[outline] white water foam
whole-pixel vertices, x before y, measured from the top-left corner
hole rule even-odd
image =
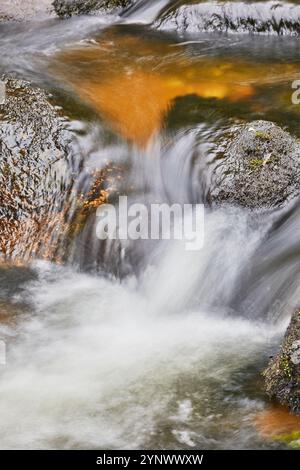
[[[233,379],[234,373],[256,363],[282,331],[284,325],[272,326],[229,316],[225,308],[239,274],[239,268],[252,253],[257,243],[257,235],[248,230],[245,217],[237,231],[233,230],[234,216],[223,234],[221,228],[226,216],[221,213],[212,216],[208,221],[206,249],[196,255],[184,251],[180,243],[173,246],[162,255],[159,265],[150,267],[139,284],[132,279],[123,284],[40,263],[36,267],[38,280],[30,283],[25,291],[33,306],[33,314],[20,321],[15,339],[9,342],[6,368],[2,370],[0,388],[0,440],[2,448],[141,448],[160,445],[172,448],[188,448],[197,445],[216,446],[215,427],[225,419],[247,419],[248,414],[262,407],[261,403],[243,396],[243,391],[236,400],[230,386],[235,390],[240,387]],[[241,442],[237,436],[229,433],[230,445],[245,445],[245,437]],[[226,425],[222,432],[225,441]]]

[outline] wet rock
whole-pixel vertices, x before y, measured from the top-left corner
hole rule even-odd
[[[58,115],[58,111],[50,103],[46,93],[24,81],[6,78],[6,100],[0,107],[0,258],[23,257],[46,247],[46,241],[50,235],[50,229],[58,228],[61,198],[66,185],[66,169],[68,157],[71,153],[71,135],[65,128],[65,120]]]
[[[300,363],[300,340],[296,340],[298,341],[294,341],[291,346],[291,362],[295,365],[299,365]]]
[[[211,190],[209,196],[212,203],[227,203],[239,205],[252,209],[265,209],[279,207],[300,193],[300,144],[295,138],[275,124],[267,121],[255,121],[246,125],[240,125],[235,127],[220,145],[217,164],[213,173]]]
[[[54,0],[1,0],[0,5],[0,21],[17,20],[28,20],[35,17],[47,14],[48,15],[53,12],[52,1]]]
[[[200,2],[197,4],[186,4],[177,8],[172,7],[165,12],[159,20],[155,24],[159,29],[193,33],[208,31],[243,33],[254,33],[288,35],[300,35],[300,5],[292,2],[284,2],[270,1],[264,2],[260,1],[251,3],[234,1],[224,2],[211,1],[213,2]]]
[[[291,321],[286,333],[279,353],[276,357],[272,359],[264,373],[265,384],[265,388],[268,395],[276,400],[283,405],[287,405],[292,412],[300,413],[300,312],[298,309],[292,317]]]
[[[134,0],[54,0],[53,5],[56,12],[59,16],[63,18],[70,17],[76,15],[96,13],[104,9],[113,11],[117,9],[124,8],[130,5]]]

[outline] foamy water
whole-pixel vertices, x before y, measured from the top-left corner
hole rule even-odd
[[[233,214],[223,238],[221,227],[226,228],[225,214],[221,213],[208,216],[206,249],[195,254],[187,252],[181,243],[169,247],[157,265],[150,265],[138,283],[133,277],[122,283],[77,273],[73,270],[40,263],[34,266],[38,279],[27,283],[22,294],[15,295],[15,301],[25,300],[30,303],[33,313],[20,318],[17,328],[12,329],[13,338],[8,339],[8,362],[2,373],[0,389],[0,448],[131,448],[158,447],[177,448],[239,446],[253,445],[255,433],[250,416],[263,407],[261,399],[248,396],[239,377],[240,372],[252,367],[278,339],[286,322],[274,326],[230,316],[226,308],[243,264],[255,248],[258,241],[257,233],[248,230],[246,217],[242,222],[238,231],[233,230],[237,219]],[[245,436],[235,434],[240,419],[244,420]],[[216,253],[222,239],[224,251]],[[219,425],[222,433],[215,432]],[[234,246],[236,253],[230,256]]]

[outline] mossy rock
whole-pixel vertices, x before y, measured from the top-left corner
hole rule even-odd
[[[298,309],[292,317],[291,321],[284,338],[280,352],[270,362],[267,368],[263,373],[265,381],[265,388],[268,395],[276,400],[283,405],[287,405],[292,412],[300,413],[300,312]]]
[[[296,450],[300,450],[300,431],[296,432],[294,432],[287,434],[275,436],[272,438],[276,441],[284,443],[291,447],[292,449]]]
[[[234,205],[240,205],[252,209],[270,209],[279,207],[300,194],[300,145],[296,138],[272,122],[264,121],[255,121],[248,124],[235,126],[221,141],[216,165],[212,175],[212,180],[209,198],[212,204],[221,204],[228,203]]]

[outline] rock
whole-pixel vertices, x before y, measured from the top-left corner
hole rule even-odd
[[[227,203],[243,206],[252,209],[265,209],[279,207],[300,193],[300,144],[295,138],[275,124],[265,121],[255,121],[249,124],[236,126],[221,144],[217,163],[212,175],[212,187],[210,191],[209,198],[212,203]]]
[[[291,321],[284,338],[279,354],[271,360],[267,368],[263,373],[265,381],[265,388],[268,395],[276,400],[283,405],[287,405],[292,412],[300,413],[300,312],[298,309],[292,317]]]
[[[94,163],[91,168],[82,169],[83,158],[87,158],[86,153],[82,153],[80,137],[69,129],[71,125],[56,107],[51,104],[49,96],[43,91],[22,80],[6,78],[6,101],[0,108],[0,261],[18,261],[25,262],[35,257],[63,263],[72,261],[85,271],[102,269],[119,276],[121,270],[118,264],[120,260],[119,247],[114,248],[103,241],[96,239],[93,225],[96,221],[96,211],[99,206],[118,194],[118,185],[122,185],[120,178],[121,168],[109,162],[104,167],[101,162],[98,169]],[[116,257],[109,254],[111,249],[116,250]]]
[[[65,119],[59,116],[58,111],[50,104],[49,99],[45,92],[37,88],[33,88],[27,81],[6,78],[6,102],[0,106],[0,257],[7,259],[14,257],[22,258],[26,255],[36,253],[41,249],[46,249],[46,240],[49,241],[51,229],[58,229],[61,199],[66,187],[66,168],[68,157],[71,153],[71,134],[65,128]]]
[[[206,31],[211,32],[215,31],[222,32],[247,33],[256,33],[286,35],[291,35],[295,36],[300,34],[300,5],[295,2],[278,2],[273,0],[265,2],[261,1],[245,2],[232,1],[226,2],[211,1],[183,5],[178,8],[174,7],[168,8],[154,26],[159,29],[168,30],[175,30],[179,32],[197,33]]]
[[[59,16],[63,18],[70,17],[76,15],[95,13],[99,12],[102,9],[106,9],[113,10],[128,7],[134,0],[54,0],[53,5],[56,12]]]
[[[300,340],[296,340],[298,341],[294,341],[291,346],[291,362],[295,365],[299,365],[300,363]]]
[[[1,0],[0,5],[0,21],[17,20],[28,20],[35,17],[39,15],[51,14],[53,12],[52,1],[54,0]]]
[[[283,435],[275,436],[274,440],[276,440],[279,442],[287,444],[291,449],[296,450],[300,450],[300,432],[298,431],[290,433]]]

